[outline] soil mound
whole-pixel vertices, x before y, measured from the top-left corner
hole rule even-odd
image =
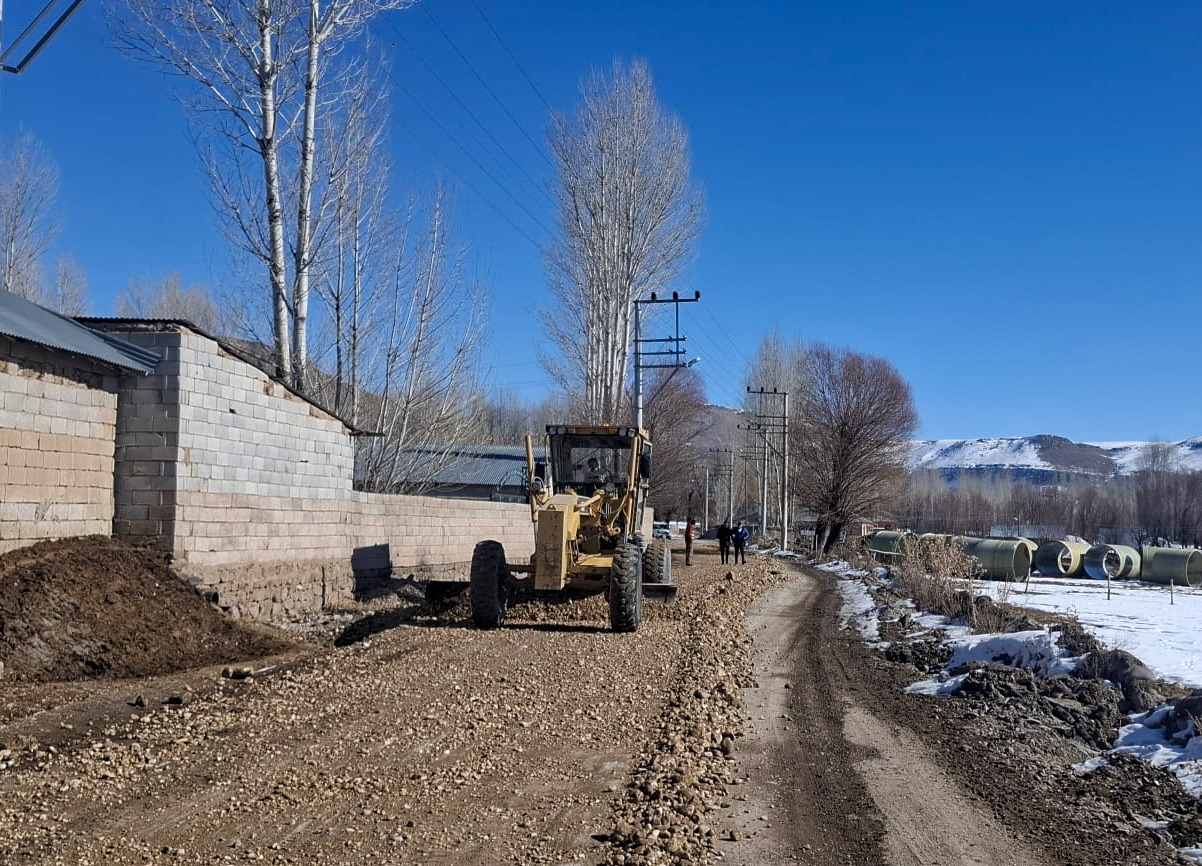
[[[227,619],[170,570],[165,552],[120,542],[100,535],[35,544],[0,556],[0,659],[6,679],[38,682],[154,675],[257,657],[286,649],[290,643],[271,632]]]

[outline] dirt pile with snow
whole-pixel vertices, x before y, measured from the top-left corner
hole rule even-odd
[[[290,644],[274,633],[228,620],[171,571],[165,552],[115,541],[101,535],[35,544],[0,556],[0,658],[6,680],[41,682],[146,676],[253,658],[281,651]]]

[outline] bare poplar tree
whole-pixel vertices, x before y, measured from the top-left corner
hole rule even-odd
[[[671,287],[691,260],[703,217],[702,193],[690,178],[688,135],[682,123],[659,104],[647,64],[615,61],[610,76],[595,71],[582,86],[581,101],[573,115],[552,115],[549,143],[556,172],[557,236],[546,260],[553,305],[540,314],[555,349],[543,353],[544,365],[566,393],[582,394],[590,418],[595,421],[616,421],[622,415],[632,336],[634,299]]]
[[[302,388],[308,367],[308,318],[311,268],[318,257],[315,197],[320,129],[326,110],[343,99],[342,84],[347,68],[339,56],[360,37],[371,19],[385,11],[408,7],[414,0],[128,0],[121,7],[130,13],[119,20],[116,39],[128,52],[194,84],[192,114],[207,134],[201,152],[216,198],[234,245],[263,263],[269,276],[272,330],[277,371]],[[290,261],[288,254],[288,202],[295,204]]]
[[[19,132],[14,142],[0,153],[0,241],[3,266],[0,276],[0,288],[35,302],[43,300],[42,261],[61,228],[52,210],[60,185],[57,165],[30,131]]]
[[[323,163],[329,216],[322,221],[329,237],[323,244],[327,254],[314,265],[314,289],[326,308],[329,333],[318,342],[333,353],[333,393],[325,400],[340,416],[359,423],[362,358],[375,330],[381,325],[377,301],[389,291],[404,239],[399,234],[396,215],[386,210],[390,165],[384,135],[388,115],[386,95],[379,79],[380,64],[366,64],[338,121],[342,132]],[[328,355],[318,352],[315,361],[328,360]]]
[[[167,319],[180,319],[190,322],[210,334],[221,329],[219,309],[208,292],[203,287],[196,285],[184,287],[179,273],[173,273],[151,285],[138,278],[131,279],[129,287],[115,298],[115,306],[119,316],[134,318]]]
[[[888,360],[816,344],[806,349],[800,371],[798,395],[791,421],[791,444],[794,456],[792,478],[803,504],[816,514],[816,542],[825,553],[837,543],[849,519],[871,515],[900,498],[906,473],[906,459],[917,420],[909,387]]]

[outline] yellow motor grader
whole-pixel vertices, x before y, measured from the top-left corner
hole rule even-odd
[[[535,534],[535,550],[528,563],[507,562],[501,542],[485,540],[475,546],[471,566],[469,592],[474,625],[492,629],[503,624],[510,590],[521,587],[549,591],[570,589],[606,593],[611,626],[616,632],[634,632],[641,626],[643,595],[670,603],[675,600],[676,588],[672,582],[670,549],[665,539],[644,540],[640,528],[651,472],[651,443],[644,429],[606,426],[547,426],[545,460],[536,462],[531,436],[526,437],[528,497]]]

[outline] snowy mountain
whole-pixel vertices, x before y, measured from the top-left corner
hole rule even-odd
[[[1146,442],[1121,442],[1077,443],[1062,437],[1047,435],[1029,437],[918,441],[914,443],[910,464],[912,469],[938,469],[952,475],[967,471],[976,474],[1007,473],[1037,481],[1045,481],[1064,474],[1078,475],[1107,476],[1130,474],[1138,469]],[[1202,470],[1202,436],[1170,444],[1178,468],[1184,470]]]

